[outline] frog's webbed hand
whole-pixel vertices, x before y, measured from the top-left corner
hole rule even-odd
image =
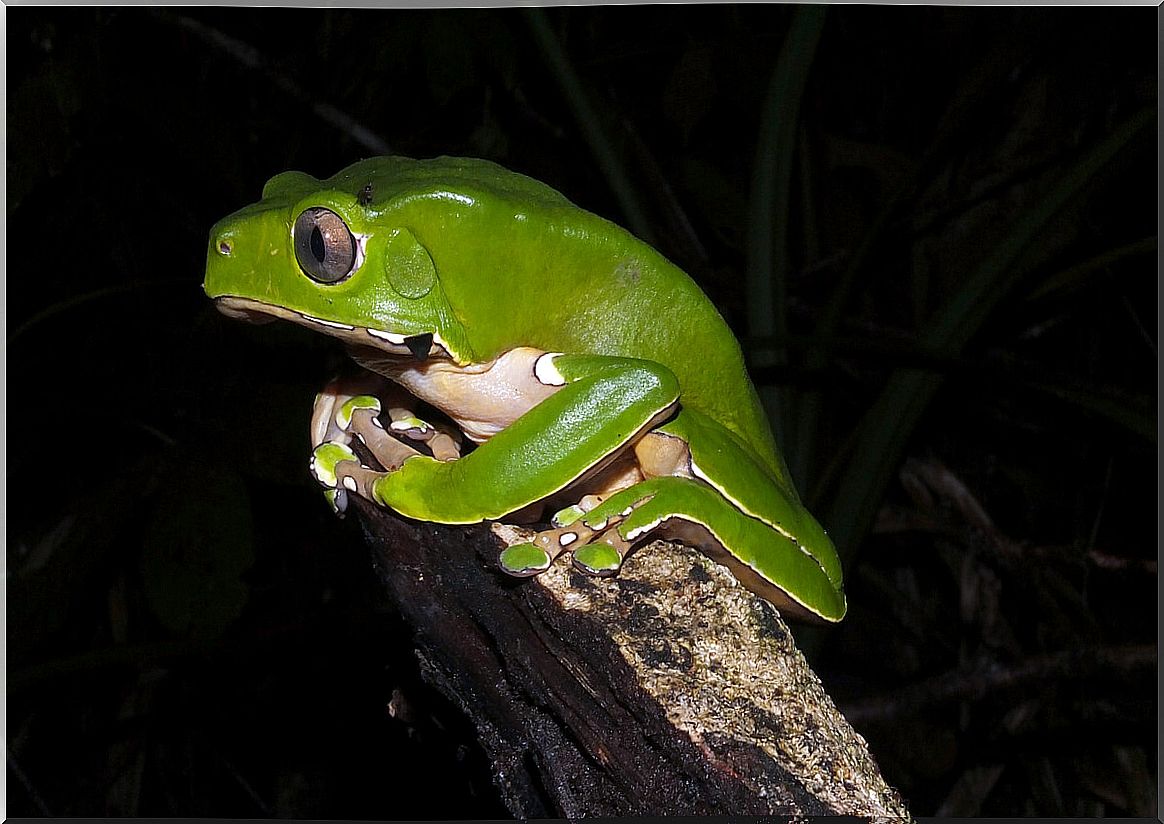
[[[418,418],[411,408],[412,398],[402,389],[379,375],[365,373],[359,376],[333,380],[315,399],[311,427],[312,449],[311,472],[325,488],[325,495],[335,510],[341,513],[347,508],[347,493],[354,492],[371,499],[370,482],[383,471],[396,471],[408,457],[424,454],[403,442],[403,438],[426,444],[437,461],[454,460],[460,456],[460,433],[451,427],[434,425]],[[380,466],[380,471],[364,464],[353,449],[353,442],[358,442]],[[381,414],[386,405],[390,423],[387,432],[381,422]]]

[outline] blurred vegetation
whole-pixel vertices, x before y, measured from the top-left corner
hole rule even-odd
[[[342,355],[301,329],[245,326],[218,316],[199,290],[209,225],[256,198],[268,176],[291,167],[324,176],[373,153],[485,156],[552,184],[577,203],[634,229],[699,280],[742,338],[799,488],[836,538],[846,561],[851,616],[834,630],[801,633],[820,674],[917,815],[1156,816],[1157,414],[1156,12],[1149,8],[964,8],[744,5],[517,10],[8,9],[6,368],[7,372],[8,812],[13,815],[443,818],[504,816],[485,760],[458,711],[422,683],[405,626],[381,601],[355,525],[333,519],[306,474],[309,403]]]

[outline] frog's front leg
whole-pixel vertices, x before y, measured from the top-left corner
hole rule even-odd
[[[532,363],[533,379],[555,390],[460,460],[444,463],[425,456],[409,457],[399,471],[383,474],[371,483],[374,499],[409,517],[441,523],[471,523],[501,518],[555,494],[584,478],[602,472],[645,432],[669,416],[675,409],[679,391],[677,380],[667,367],[645,360],[594,355],[548,354],[540,355]]]

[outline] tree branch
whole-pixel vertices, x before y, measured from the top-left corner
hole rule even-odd
[[[509,810],[517,817],[692,814],[858,815],[877,818],[909,817],[898,795],[885,784],[864,743],[835,708],[774,609],[739,586],[726,570],[688,547],[658,541],[637,551],[615,579],[593,579],[560,562],[537,579],[519,580],[502,574],[495,563],[508,527],[449,527],[405,521],[358,498],[355,503],[388,594],[413,628],[423,676],[469,715],[494,768],[494,779]]]

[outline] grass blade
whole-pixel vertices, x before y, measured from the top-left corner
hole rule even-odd
[[[926,350],[955,356],[1014,285],[1011,270],[1047,223],[1079,192],[1100,173],[1110,160],[1144,128],[1156,122],[1155,110],[1144,110],[1115,130],[1061,178],[1037,206],[1027,211],[1008,236],[972,273],[960,290],[935,314],[922,336],[921,345]],[[894,373],[882,393],[861,422],[853,458],[848,465],[826,522],[843,558],[851,558],[870,526],[886,486],[897,465],[907,440],[943,380],[940,374],[907,368]]]
[[[761,367],[784,365],[788,357],[782,346],[787,334],[785,310],[786,282],[789,267],[788,218],[791,213],[790,194],[797,140],[801,99],[825,19],[826,7],[815,5],[799,5],[795,11],[776,64],[764,103],[751,184],[747,242],[746,289],[748,308],[748,334],[754,340],[776,340],[777,348],[756,353],[751,365]],[[786,457],[797,447],[796,438],[783,437],[783,430],[790,418],[787,398],[781,398],[773,386],[762,386],[759,391]]]
[[[546,63],[568,102],[583,136],[614,195],[633,233],[646,242],[656,246],[655,235],[646,216],[646,211],[631,181],[621,157],[603,124],[603,119],[592,105],[582,82],[553,31],[543,10],[539,8],[525,8],[524,12],[531,30]]]

